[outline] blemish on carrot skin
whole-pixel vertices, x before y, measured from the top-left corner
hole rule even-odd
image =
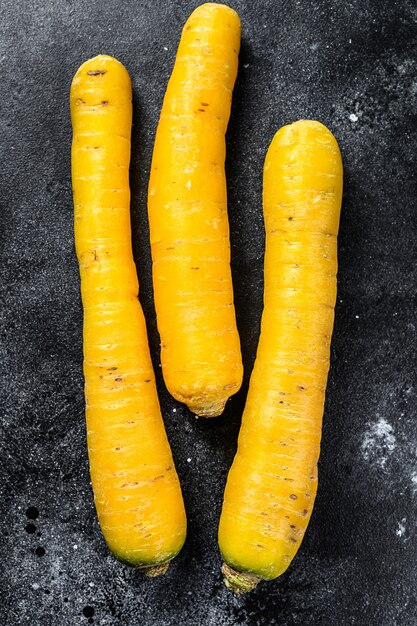
[[[290,528],[295,529],[296,529],[296,526],[294,524],[290,524]]]
[[[198,270],[201,268],[199,267],[192,267],[189,269],[194,270]]]
[[[86,73],[90,76],[104,75],[106,72],[106,70],[91,70],[93,71],[89,71]]]
[[[308,514],[308,510],[306,509],[304,509],[302,513],[303,516],[306,516]]]
[[[144,382],[146,383],[150,383],[151,381],[151,379],[145,379]]]
[[[290,537],[290,541],[294,543],[298,542],[297,541],[297,539],[293,537]]]
[[[302,390],[302,391],[307,389],[305,386],[299,385],[296,387],[300,390]]]
[[[288,497],[290,497],[290,499],[295,500],[297,500],[297,496],[296,494],[292,494]]]
[[[116,380],[114,381],[118,382],[122,382],[122,378],[120,377],[118,377],[114,379]]]
[[[205,107],[209,106],[209,103],[201,102],[201,105]]]
[[[117,367],[112,367],[108,368],[108,371],[113,371],[117,370]]]
[[[198,109],[198,112],[203,112],[204,114],[205,110],[206,109]]]
[[[101,105],[105,106],[109,104],[109,101],[107,100],[103,100],[102,102],[101,100]]]
[[[86,103],[85,102],[85,101],[80,98],[79,98],[75,101],[75,105],[79,106]]]

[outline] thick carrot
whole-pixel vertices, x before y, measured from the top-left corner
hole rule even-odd
[[[145,322],[138,298],[138,283],[131,245],[129,172],[132,114],[132,94],[130,78],[124,66],[112,57],[101,55],[82,64],[73,79],[70,98],[73,129],[72,166],[76,249],[80,267],[82,300],[84,309],[84,365],[88,451],[96,507],[102,531],[111,550],[119,559],[132,566],[149,568],[144,572],[154,576],[166,570],[165,564],[177,554],[184,542],[186,531],[186,520],[180,486],[162,420],[148,345]]]
[[[249,591],[262,579],[274,579],[286,570],[297,552],[311,516],[317,487],[317,464],[320,450],[321,430],[336,298],[337,240],[342,193],[342,164],[337,142],[327,128],[315,121],[300,121],[279,130],[272,141],[265,160],[263,197],[266,235],[264,308],[257,356],[252,375],[238,443],[238,450],[228,477],[219,529],[219,544],[225,562],[223,572],[227,585],[237,592]]]
[[[225,134],[230,114],[232,92],[237,72],[240,41],[240,21],[238,15],[225,5],[204,4],[194,11],[184,26],[174,68],[167,89],[156,135],[150,179],[148,204],[152,250],[154,291],[158,325],[161,338],[161,358],[164,378],[169,391],[178,400],[187,404],[192,412],[205,417],[220,415],[228,398],[240,388],[242,377],[242,365],[239,338],[236,325],[230,264],[230,251],[225,172]]]

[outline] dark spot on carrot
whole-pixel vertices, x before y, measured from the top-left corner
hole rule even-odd
[[[297,389],[298,388],[300,390],[306,390],[306,387],[302,385],[298,385]]]
[[[287,515],[283,516],[287,519],[289,519],[289,516]]]
[[[296,541],[298,540],[294,537],[290,537],[290,541],[294,543],[298,542]]]
[[[308,514],[308,510],[306,509],[304,509],[302,513],[303,516],[306,516]]]
[[[294,479],[289,477],[285,477],[284,480],[288,482],[294,482]]]
[[[209,106],[209,103],[201,102],[201,105],[205,107]]]
[[[264,546],[260,544],[256,544],[256,547],[260,549],[264,549]]]
[[[107,100],[103,100],[102,102],[101,100],[101,105],[105,106],[109,104],[109,101]]]
[[[281,400],[278,402],[281,404],[285,403]]]
[[[292,219],[294,218],[290,216],[288,219],[290,221],[294,220]]]
[[[167,471],[165,472],[171,471],[173,470],[173,466],[168,466],[165,471]]]
[[[145,379],[144,382],[147,383],[151,382],[151,379]]]
[[[290,524],[290,528],[294,529],[297,527],[293,524]]]
[[[198,112],[205,112],[205,109],[198,109]]]
[[[123,447],[121,446],[117,447],[114,448],[115,451],[119,451],[123,449]]]
[[[102,377],[100,374],[99,379],[103,379],[103,375]]]
[[[76,106],[81,106],[79,105],[85,104],[85,101],[80,98],[78,98],[75,102]]]
[[[198,270],[201,268],[199,267],[192,267],[189,269],[194,270]]]
[[[115,381],[118,382],[122,382],[122,377],[119,377],[115,378]]]
[[[153,483],[156,482],[156,481],[161,479],[164,478],[164,474],[161,474],[157,476],[153,479],[152,480],[151,482]]]
[[[91,76],[104,75],[106,72],[106,70],[95,70],[93,71],[88,71],[87,74]]]
[[[112,367],[108,368],[108,371],[113,371],[117,370],[117,367]]]
[[[297,500],[297,495],[293,494],[292,493],[289,497],[291,498],[289,499],[296,500]]]

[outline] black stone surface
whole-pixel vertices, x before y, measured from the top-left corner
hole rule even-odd
[[[246,369],[244,389],[230,401],[222,419],[198,422],[166,393],[158,366],[158,343],[151,289],[146,194],[153,139],[163,96],[184,20],[198,3],[189,1],[32,0],[28,2],[2,0],[0,13],[1,393],[0,533],[1,547],[0,624],[64,626],[81,624],[145,626],[251,625],[302,626],[416,626],[417,622],[417,411],[416,386],[417,187],[415,162],[417,131],[417,6],[414,0],[367,2],[363,0],[239,0],[229,2],[241,15],[243,30],[242,52],[228,136],[227,172],[236,304]],[[225,589],[220,576],[216,532],[226,474],[232,460],[247,384],[256,349],[262,302],[263,233],[260,180],[265,152],[277,127],[303,117],[319,119],[330,127],[340,142],[345,168],[345,191],[340,236],[339,290],[325,418],[317,503],[303,546],[288,572],[276,582],[262,584],[249,597],[235,598]],[[68,95],[71,78],[82,61],[101,52],[117,56],[131,72],[135,97],[132,173],[132,216],[135,252],[163,411],[185,497],[189,524],[188,543],[166,576],[151,581],[113,560],[98,529],[89,480],[85,440],[79,276],[73,245]]]

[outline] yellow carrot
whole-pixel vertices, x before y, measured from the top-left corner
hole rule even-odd
[[[230,114],[232,92],[237,72],[240,41],[240,19],[233,10],[224,5],[209,3],[197,8],[185,24],[174,67],[167,89],[156,135],[150,179],[148,204],[152,250],[154,291],[158,325],[161,338],[161,358],[164,378],[169,391],[178,400],[187,404],[192,412],[205,417],[220,415],[228,398],[241,387],[242,367],[239,338],[236,326],[230,263],[230,251],[225,172],[225,134]]]
[[[165,564],[177,554],[185,541],[186,521],[181,491],[160,411],[143,314],[138,299],[138,282],[131,248],[129,170],[132,115],[132,94],[130,78],[124,66],[112,57],[100,55],[84,63],[77,72],[72,82],[70,98],[73,129],[72,168],[76,249],[80,267],[82,300],[84,309],[84,365],[88,451],[96,507],[102,531],[109,547],[116,557],[132,566],[148,568],[145,573],[155,575],[166,570]]]
[[[336,295],[337,239],[342,193],[342,164],[337,142],[326,127],[315,121],[300,121],[279,130],[272,141],[265,160],[263,201],[266,234],[264,307],[259,344],[242,421],[237,453],[228,477],[219,529],[219,544],[225,563],[222,569],[227,585],[237,592],[249,591],[262,579],[274,579],[286,570],[297,552],[311,516],[317,487],[317,464],[320,450],[321,430]]]

